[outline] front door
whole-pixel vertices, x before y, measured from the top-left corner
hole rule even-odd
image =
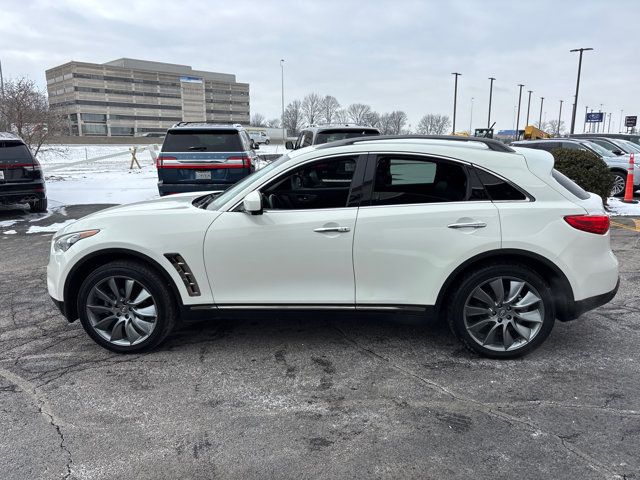
[[[365,156],[333,156],[307,163],[284,173],[260,188],[264,210],[261,215],[250,215],[236,208],[222,214],[214,221],[205,238],[205,262],[215,301],[219,306],[297,305],[302,306],[327,305],[353,307],[355,300],[355,290],[352,257],[353,236],[358,212],[357,199],[353,194],[355,171],[363,171]]]

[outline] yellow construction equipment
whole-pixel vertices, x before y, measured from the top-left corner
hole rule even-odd
[[[526,140],[543,139],[551,138],[551,135],[537,128],[532,125],[529,125],[525,127],[523,138]]]

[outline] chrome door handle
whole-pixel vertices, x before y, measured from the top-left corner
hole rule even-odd
[[[321,233],[333,232],[337,232],[342,233],[351,231],[349,227],[338,226],[340,227],[323,227],[314,229],[314,232]]]
[[[483,222],[468,222],[466,223],[456,223],[450,224],[449,223],[448,228],[458,229],[467,228],[484,228],[488,225],[487,224]]]

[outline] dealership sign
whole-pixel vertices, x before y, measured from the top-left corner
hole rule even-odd
[[[625,126],[628,127],[635,127],[637,124],[637,116],[626,116],[625,119]]]
[[[602,112],[592,112],[586,114],[586,122],[589,123],[594,123],[603,122],[604,120],[604,115],[606,115]]]

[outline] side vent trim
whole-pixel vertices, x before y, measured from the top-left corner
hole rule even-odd
[[[201,294],[198,284],[196,279],[183,257],[177,253],[166,253],[164,256],[171,262],[183,281],[189,296],[200,296]]]

